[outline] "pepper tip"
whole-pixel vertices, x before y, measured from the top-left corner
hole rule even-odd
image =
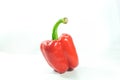
[[[68,20],[68,18],[66,17],[63,18],[63,23],[66,24],[67,24]]]

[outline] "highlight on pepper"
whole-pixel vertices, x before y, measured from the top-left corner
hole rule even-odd
[[[65,16],[64,18],[58,20],[55,24],[52,31],[52,40],[47,40],[43,41],[40,45],[40,49],[43,55],[47,62],[51,67],[52,68],[57,72],[61,74],[67,72],[65,71],[70,71],[74,69],[76,67],[77,67],[79,62],[77,52],[72,38],[69,34],[63,33],[59,38],[58,35],[58,27],[61,23],[66,24],[67,24],[68,20]]]

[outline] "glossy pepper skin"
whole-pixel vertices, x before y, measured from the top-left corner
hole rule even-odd
[[[78,58],[76,50],[71,36],[68,34],[63,33],[65,34],[63,34],[58,38],[57,30],[60,23],[62,23],[66,24],[68,20],[66,19],[68,18],[65,18],[58,20],[54,26],[53,28],[52,39],[53,40],[47,40],[42,42],[40,46],[41,51],[47,62],[55,71],[59,73],[63,73],[67,71],[72,70],[76,67],[77,67],[77,66],[79,62],[78,63]]]

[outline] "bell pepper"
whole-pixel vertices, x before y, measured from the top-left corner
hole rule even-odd
[[[64,73],[64,72],[73,70],[76,66],[77,68],[77,66],[79,62],[78,63],[78,58],[75,46],[74,45],[72,38],[69,34],[63,33],[59,38],[57,32],[58,27],[61,23],[65,24],[69,21],[68,20],[65,16],[65,18],[59,19],[56,23],[53,28],[52,35],[52,40],[48,40],[44,41],[40,44],[40,48],[43,55],[47,62],[56,72],[60,73]]]

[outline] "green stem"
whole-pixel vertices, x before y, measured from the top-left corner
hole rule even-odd
[[[58,38],[57,30],[59,25],[62,23],[65,24],[69,21],[68,20],[65,16],[65,18],[59,19],[54,26],[52,32],[52,40],[57,40]]]

